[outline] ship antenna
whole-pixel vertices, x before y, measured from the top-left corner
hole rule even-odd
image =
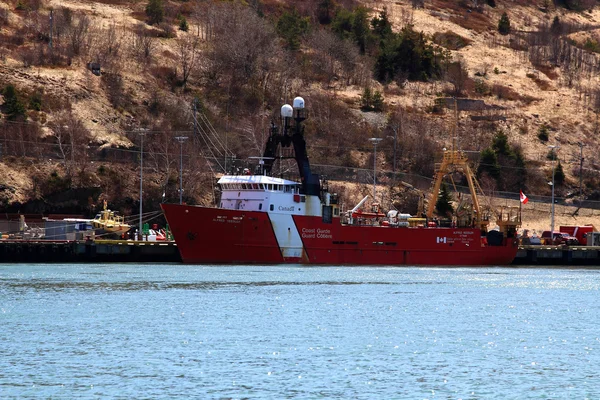
[[[290,120],[293,116],[293,107],[288,104],[284,104],[281,108],[281,115],[283,119],[283,132],[284,136],[287,136],[289,131],[290,125]]]

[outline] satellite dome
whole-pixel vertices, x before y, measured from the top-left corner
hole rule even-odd
[[[303,98],[301,97],[295,97],[293,101],[293,108],[296,109],[304,109],[305,107],[305,103]]]
[[[281,107],[281,116],[284,117],[293,117],[293,107],[288,104],[286,104]]]

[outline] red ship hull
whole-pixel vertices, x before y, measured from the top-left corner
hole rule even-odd
[[[325,223],[321,217],[294,215],[281,222],[275,215],[259,211],[248,211],[169,204],[163,204],[162,207],[184,263],[257,264],[272,264],[295,263],[338,265],[483,265],[509,265],[515,257],[518,249],[515,238],[504,238],[501,245],[493,246],[483,243],[479,229],[430,227],[393,227],[341,225],[338,218],[334,218],[332,223]],[[289,232],[290,238],[297,234],[301,241],[300,251],[292,257],[284,249],[288,246],[286,236],[275,232]],[[282,223],[290,225],[281,227]]]

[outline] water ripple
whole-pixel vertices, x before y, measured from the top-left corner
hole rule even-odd
[[[386,399],[477,399],[600,398],[595,378],[600,360],[600,307],[597,303],[600,274],[592,270],[513,268],[367,268],[242,266],[238,267],[161,265],[24,265],[0,267],[0,398],[90,398],[315,399],[319,398]]]

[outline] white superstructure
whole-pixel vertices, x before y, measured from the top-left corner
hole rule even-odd
[[[322,216],[321,200],[316,196],[300,194],[301,184],[297,182],[269,176],[255,175],[226,175],[218,180],[222,193],[220,207],[227,209],[270,212],[268,214],[280,214],[299,215]]]

